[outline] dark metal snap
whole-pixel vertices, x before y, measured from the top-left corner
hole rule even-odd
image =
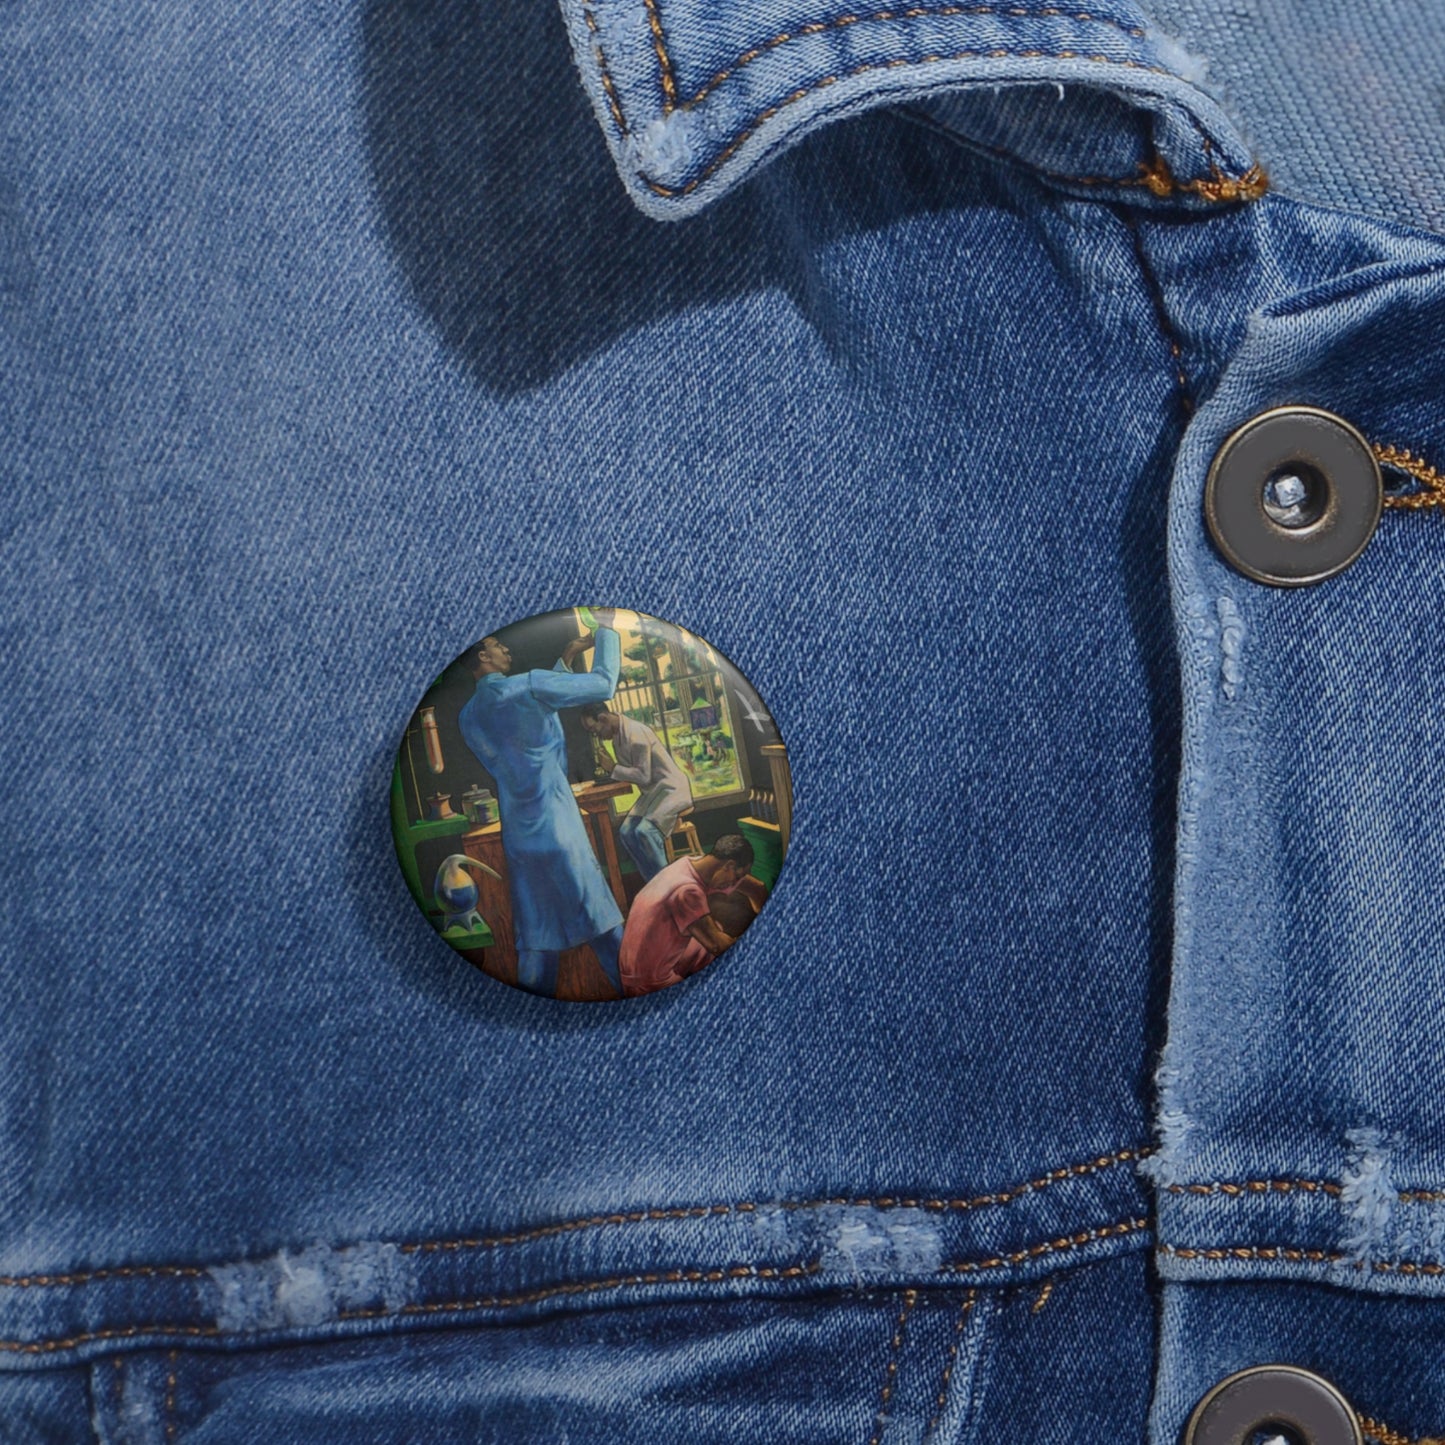
[[[1354,1411],[1335,1387],[1307,1370],[1285,1365],[1266,1365],[1243,1370],[1220,1381],[1198,1402],[1185,1428],[1182,1445],[1246,1445],[1264,1431],[1281,1434],[1294,1445],[1363,1445],[1362,1432]]]
[[[1382,507],[1383,487],[1379,466],[1364,436],[1338,416],[1311,406],[1284,406],[1260,413],[1234,432],[1215,455],[1205,486],[1205,513],[1211,535],[1227,562],[1251,579],[1279,587],[1317,583],[1344,570],[1359,557],[1375,532]]]

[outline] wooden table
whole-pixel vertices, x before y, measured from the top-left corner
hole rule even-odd
[[[612,818],[613,800],[632,791],[632,784],[616,782],[590,784],[583,790],[574,789],[574,794],[589,831],[594,848],[607,873],[610,884],[619,908],[626,914],[627,904]]]

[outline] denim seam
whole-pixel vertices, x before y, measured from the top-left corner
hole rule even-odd
[[[971,1198],[927,1199],[897,1196],[861,1197],[840,1196],[808,1201],[750,1201],[699,1206],[645,1209],[579,1218],[498,1236],[409,1242],[397,1246],[402,1253],[445,1252],[500,1249],[558,1235],[592,1229],[661,1221],[706,1218],[773,1208],[796,1211],[844,1207],[887,1209],[920,1209],[932,1212],[961,1212],[1009,1205],[1021,1198],[1072,1178],[1084,1177],[1118,1165],[1146,1159],[1155,1151],[1151,1148],[1121,1150],[1089,1160],[1057,1168],[1025,1183]],[[197,1278],[210,1274],[208,1267],[165,1264],[108,1267],[90,1271],[0,1277],[0,1287],[25,1288],[67,1287],[118,1278],[170,1277]]]
[[[1214,162],[1210,161],[1210,176],[1182,182],[1176,178],[1163,156],[1156,154],[1147,162],[1138,162],[1139,175],[1131,177],[1089,176],[1074,175],[1045,168],[1003,148],[979,142],[969,142],[1026,167],[1052,181],[1089,187],[1100,186],[1146,189],[1157,198],[1164,199],[1180,194],[1192,194],[1212,203],[1221,204],[1258,199],[1268,190],[1269,180],[1262,166],[1256,163],[1238,177],[1229,176]],[[1206,150],[1213,151],[1206,138]]]
[[[402,1253],[454,1252],[468,1250],[497,1250],[549,1237],[597,1228],[753,1213],[764,1207],[798,1211],[843,1207],[890,1209],[920,1209],[932,1212],[962,1212],[1009,1205],[1026,1196],[1072,1178],[1084,1177],[1121,1164],[1144,1160],[1153,1154],[1153,1148],[1127,1149],[1055,1169],[1022,1184],[969,1198],[929,1199],[898,1196],[840,1196],[808,1201],[749,1201],[699,1206],[664,1207],[584,1217],[497,1236],[408,1242],[397,1246]],[[211,1268],[191,1265],[162,1264],[107,1267],[98,1270],[21,1276],[0,1276],[0,1287],[23,1288],[68,1287],[113,1279],[159,1277],[196,1278],[208,1275]]]
[[[666,115],[676,108],[676,87],[673,63],[667,47],[656,0],[644,0],[655,53],[658,57],[661,83],[664,95],[663,110]]]
[[[1074,51],[1016,50],[993,48],[986,50],[968,49],[948,54],[930,54],[915,59],[907,58],[869,62],[817,79],[797,89],[757,114],[697,176],[680,186],[668,186],[639,171],[636,176],[652,193],[668,199],[687,197],[721,168],[753,134],[780,112],[821,89],[872,71],[924,66],[970,59],[1044,59],[1073,60],[1179,78],[1164,67]],[[1229,176],[1215,168],[1210,178],[1179,182],[1160,158],[1142,181],[1156,195],[1167,196],[1184,191],[1216,204],[1255,199],[1267,189],[1267,176],[1257,164],[1237,178]]]
[[[620,134],[625,137],[629,133],[621,107],[619,98],[601,46],[598,26],[591,3],[581,7],[592,42],[593,52],[598,64],[600,76],[611,114]]]
[[[1131,244],[1158,327],[1173,360],[1174,376],[1180,408],[1186,421],[1193,414],[1195,407],[1192,391],[1184,363],[1184,349],[1178,333],[1169,314],[1163,288],[1148,258],[1141,228],[1136,220],[1126,211],[1121,208],[1117,212],[1130,237]]]
[[[520,1294],[402,1305],[398,1307],[341,1311],[334,1317],[339,1321],[358,1321],[391,1317],[514,1307],[555,1298],[619,1288],[684,1283],[713,1283],[745,1278],[790,1279],[820,1273],[821,1261],[789,1266],[761,1266],[741,1265],[718,1269],[681,1269],[559,1284]],[[147,1334],[192,1338],[244,1337],[244,1332],[222,1330],[221,1326],[150,1323],[83,1332],[61,1339],[28,1342],[0,1340],[0,1351],[22,1354],[42,1354],[73,1348],[97,1340],[129,1338]]]
[[[0,1341],[0,1351],[24,1355],[38,1355],[57,1352],[78,1347],[92,1342],[128,1339],[144,1335],[158,1335],[168,1337],[205,1338],[221,1338],[226,1332],[216,1325],[205,1326],[176,1324],[141,1324],[129,1326],[114,1327],[79,1333],[65,1338],[42,1340],[31,1342],[7,1340]]]
[[[1053,18],[1111,28],[1130,39],[1145,40],[1148,31],[1109,18],[1055,7],[1032,10],[1017,6],[969,5],[916,6],[843,16],[782,32],[742,53],[686,99],[677,98],[675,67],[667,45],[656,0],[644,0],[653,44],[659,65],[663,117],[696,108],[726,80],[757,59],[796,40],[860,24],[899,24],[913,19],[987,15],[1001,20]],[[868,63],[817,79],[755,115],[696,178],[680,186],[667,186],[638,171],[638,179],[657,195],[667,198],[685,197],[709,178],[764,124],[789,105],[841,80],[872,71],[969,59],[1031,58],[1077,60],[1179,78],[1175,72],[1163,66],[1071,50],[993,48]],[[1237,178],[1226,175],[1212,158],[1213,146],[1200,130],[1211,176],[1180,183],[1160,156],[1141,166],[1143,177],[1124,179],[1052,176],[1084,185],[1142,185],[1161,198],[1184,192],[1215,203],[1257,199],[1268,188],[1268,178],[1257,163]],[[631,134],[602,44],[592,5],[584,3],[583,12],[612,118],[622,139]]]
[[[173,1349],[168,1352],[168,1372],[163,1407],[164,1436],[166,1441],[174,1440],[176,1434],[175,1405],[175,1396],[176,1392],[178,1351]]]
[[[1386,507],[1417,510],[1445,506],[1445,475],[1407,449],[1387,444],[1373,443],[1371,449],[1377,461],[1382,465],[1402,472],[1421,483],[1425,490],[1406,494],[1385,494],[1384,503]],[[1440,1197],[1445,1197],[1445,1192],[1440,1192]]]
[[[676,95],[675,71],[662,28],[656,0],[645,1],[660,66],[664,114],[695,108],[722,83],[754,61],[792,41],[831,31],[869,23],[897,23],[918,18],[941,19],[963,16],[988,16],[999,19],[1026,19],[1051,18],[1110,27],[1132,39],[1146,39],[1146,30],[1085,12],[1069,12],[1057,7],[1035,10],[1014,6],[946,4],[882,10],[867,14],[850,14],[801,26],[794,31],[783,32],[748,49],[699,88],[691,97],[679,102]]]
[[[0,1276],[0,1287],[13,1288],[35,1288],[66,1287],[119,1278],[152,1278],[157,1277],[198,1278],[209,1274],[208,1268],[196,1266],[168,1265],[112,1266],[91,1271],[21,1276]]]
[[[1275,1178],[1188,1184],[1176,1183],[1165,1186],[1168,1193],[1176,1194],[1203,1195],[1221,1194],[1231,1199],[1251,1193],[1321,1192],[1338,1196],[1342,1191],[1342,1185],[1329,1181],[1302,1178],[1290,1179]]]
[[[595,1294],[618,1289],[682,1284],[719,1283],[746,1279],[791,1280],[816,1276],[823,1272],[822,1259],[788,1265],[742,1265],[705,1269],[684,1267],[591,1280],[564,1282],[520,1293],[339,1311],[336,1322],[356,1322],[513,1308],[563,1298]],[[58,1339],[32,1341],[0,1340],[0,1352],[28,1355],[40,1355],[74,1348],[88,1343],[150,1335],[178,1338],[246,1338],[246,1332],[223,1330],[220,1326],[149,1323],[84,1332]],[[1136,1218],[1044,1242],[1006,1255],[944,1263],[937,1268],[934,1277],[978,1272],[1024,1263],[1049,1254],[1066,1252],[1151,1228],[1147,1218]]]
[[[1030,1316],[1037,1315],[1047,1306],[1054,1291],[1056,1283],[1055,1278],[1051,1276],[1047,1279],[1030,1309]]]
[[[918,1289],[908,1289],[903,1294],[901,1306],[890,1343],[888,1359],[878,1405],[875,1414],[875,1425],[869,1445],[881,1445],[882,1436],[887,1424],[888,1408],[896,1382],[900,1355],[906,1332],[907,1322],[918,1297]]]
[[[942,1199],[895,1196],[839,1196],[807,1201],[752,1201],[704,1206],[642,1210],[576,1219],[510,1234],[472,1239],[433,1240],[403,1244],[401,1250],[408,1253],[502,1248],[546,1237],[600,1227],[754,1212],[767,1206],[796,1211],[846,1207],[888,1209],[920,1209],[931,1212],[964,1212],[983,1208],[1007,1206],[1028,1195],[1075,1177],[1084,1177],[1124,1163],[1141,1161],[1155,1152],[1151,1149],[1127,1149],[1049,1171],[1023,1184],[969,1198]]]
[[[1390,1260],[1361,1261],[1355,1256],[1346,1252],[1278,1245],[1245,1245],[1202,1247],[1179,1246],[1160,1243],[1155,1248],[1160,1254],[1186,1260],[1202,1260],[1212,1262],[1235,1260],[1249,1261],[1256,1260],[1336,1264],[1349,1263],[1357,1270],[1369,1269],[1379,1273],[1437,1276],[1445,1275],[1445,1265],[1434,1261]]]
[[[796,1279],[818,1274],[824,1269],[821,1259],[784,1266],[758,1265],[736,1265],[710,1269],[684,1268],[608,1277],[604,1279],[564,1282],[510,1295],[486,1296],[466,1299],[412,1303],[338,1312],[336,1318],[341,1321],[389,1318],[399,1316],[465,1312],[474,1310],[513,1308],[557,1298],[596,1293],[621,1288],[675,1284],[717,1283],[745,1279]]]
[[[974,1209],[1001,1208],[1069,1179],[1081,1178],[1150,1156],[1151,1149],[1125,1149],[1052,1170],[1011,1188],[963,1199],[920,1199],[894,1195],[828,1198],[771,1205],[791,1211],[844,1207],[964,1212]],[[770,1205],[746,1202],[688,1208],[642,1209],[624,1214],[599,1215],[476,1240],[432,1240],[397,1245],[400,1253],[416,1254],[468,1250],[497,1250],[543,1238],[618,1225],[750,1214]],[[23,1289],[87,1285],[118,1279],[202,1279],[212,1270],[193,1264],[126,1264],[116,1267],[80,1272],[0,1277],[0,1285]],[[790,1277],[814,1271],[822,1266],[800,1266],[788,1274],[769,1267],[737,1266],[735,1272],[677,1272],[671,1276],[631,1277],[613,1282],[551,1287],[539,1299],[637,1283],[709,1282],[724,1279]],[[99,1340],[123,1340],[141,1334],[180,1334],[214,1338],[222,1332],[215,1327],[160,1327],[144,1325],[89,1333],[57,1344],[28,1347],[20,1341],[0,1341],[0,1352],[38,1354]],[[1023,1250],[1012,1256],[942,1267],[941,1273],[963,1273],[1006,1266],[1129,1231],[1111,1227]],[[478,1301],[434,1308],[439,1309],[482,1308]],[[402,1306],[399,1312],[430,1312],[433,1306]],[[498,1299],[490,1305],[531,1302],[524,1298]],[[339,1318],[367,1318],[364,1313]]]
[[[1151,1222],[1146,1218],[1138,1217],[1110,1225],[1102,1226],[1073,1235],[1045,1242],[1008,1254],[980,1260],[948,1263],[940,1266],[940,1273],[969,1273],[1015,1265],[1050,1254],[1080,1248],[1090,1243],[1131,1234],[1151,1228]]]
[[[1302,1192],[1313,1193],[1317,1192],[1339,1197],[1344,1186],[1332,1181],[1305,1178],[1287,1179],[1275,1178],[1188,1184],[1176,1183],[1165,1186],[1166,1191],[1173,1194],[1202,1195],[1221,1195],[1232,1199],[1251,1194]],[[1445,1189],[1431,1188],[1411,1188],[1397,1191],[1397,1200],[1408,1203],[1431,1203],[1445,1201]]]
[[[957,1317],[941,1375],[935,1401],[935,1410],[924,1431],[925,1441],[931,1436],[941,1420],[947,1404],[949,1390],[965,1328],[977,1302],[977,1288],[970,1290],[963,1301]]]
[[[1207,200],[1222,201],[1229,199],[1248,201],[1256,199],[1268,189],[1268,178],[1261,165],[1255,164],[1239,177],[1229,177],[1213,159],[1213,145],[1191,116],[1191,121],[1210,160],[1210,178],[1181,183],[1177,180],[1163,158],[1156,153],[1150,160],[1137,163],[1140,174],[1132,176],[1082,175],[1049,169],[1005,147],[976,139],[940,123],[927,113],[908,106],[897,106],[894,113],[917,123],[968,149],[1010,162],[1052,182],[1089,187],[1141,188],[1162,199],[1184,192],[1196,194]]]
[[[1364,1434],[1382,1445],[1441,1445],[1440,1440],[1433,1436],[1414,1439],[1394,1430],[1387,1425],[1369,1416],[1356,1412],[1357,1419]]]

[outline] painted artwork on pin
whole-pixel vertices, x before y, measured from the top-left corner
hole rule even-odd
[[[397,854],[412,895],[446,943],[483,972],[537,995],[577,1001],[623,1000],[671,987],[703,971],[751,927],[776,886],[792,827],[791,777],[785,745],[761,697],[737,668],[703,638],[645,613],[579,606],[496,627],[482,636],[433,683],[407,726],[393,774],[391,812]]]

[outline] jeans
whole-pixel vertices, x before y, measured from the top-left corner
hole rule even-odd
[[[1444,784],[1438,479],[1445,467],[1445,244],[1430,226],[1437,144],[1427,85],[1440,28],[1402,20],[1400,54],[1342,46],[1407,125],[1342,145],[1298,122],[1278,189],[1207,67],[1138,6],[798,7],[631,0],[505,7],[435,0],[232,7],[163,0],[14,0],[0,12],[0,797],[0,1435],[15,1442],[691,1441],[1175,1441],[1194,1401],[1226,1371],[1277,1358],[1321,1371],[1396,1439],[1445,1430]],[[395,865],[385,802],[401,728],[435,672],[491,626],[578,602],[632,606],[696,630],[753,681],[786,738],[796,798],[787,862],[757,923],[713,966],[657,996],[577,1006],[503,987],[455,957],[416,910]],[[1234,572],[1209,541],[1201,501],[1213,455],[1241,422],[1288,401],[1338,412],[1380,451],[1393,500],[1359,562],[1320,586],[1275,590]],[[1236,18],[1238,45],[1275,43]]]
[[[621,842],[636,865],[644,881],[650,880],[667,865],[665,841],[661,832],[651,820],[629,814],[620,825],[619,832]]]

